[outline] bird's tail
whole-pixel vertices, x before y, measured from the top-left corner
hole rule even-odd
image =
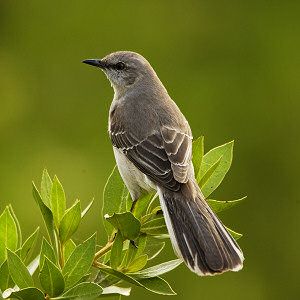
[[[243,266],[244,257],[242,252],[238,245],[215,214],[211,210],[205,200],[203,195],[195,182],[189,182],[184,184],[179,192],[175,192],[162,188],[158,188],[159,196],[162,209],[165,217],[166,223],[174,250],[178,257],[182,257],[188,267],[194,272],[202,276],[219,274],[228,271],[239,271]]]

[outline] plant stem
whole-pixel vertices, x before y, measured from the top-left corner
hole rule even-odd
[[[106,269],[112,269],[110,267],[97,261],[94,261],[93,264],[93,266],[101,269],[105,268]]]
[[[110,240],[109,240],[106,245],[97,252],[96,253],[94,259],[95,263],[96,261],[96,260],[103,256],[105,254],[109,251],[110,251],[111,248],[114,242],[114,238]]]

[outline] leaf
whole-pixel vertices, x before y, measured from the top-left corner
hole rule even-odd
[[[63,269],[63,277],[64,275],[66,289],[70,288],[80,280],[89,270],[93,262],[94,258],[96,242],[96,236],[94,233],[91,237],[81,244],[77,246],[70,256],[65,265]]]
[[[200,180],[199,175],[200,167],[202,162],[204,151],[204,136],[201,136],[194,141],[193,140],[192,153],[192,160],[194,168],[195,176],[197,182]]]
[[[53,215],[50,209],[44,203],[33,181],[32,184],[33,190],[32,190],[34,198],[36,201],[39,207],[43,217],[46,228],[48,232],[50,238],[53,243],[55,243],[54,230]]]
[[[126,272],[131,273],[136,272],[144,268],[147,263],[148,258],[149,257],[145,254],[136,258],[132,261],[131,262],[126,269]]]
[[[12,293],[10,296],[10,298],[16,298],[22,300],[44,300],[45,298],[43,292],[36,288],[32,287],[28,287]]]
[[[241,201],[242,201],[248,197],[247,196],[240,198],[240,199],[228,201],[221,201],[209,199],[207,201],[212,210],[216,213],[218,213],[233,207],[241,203]]]
[[[236,232],[229,228],[225,226],[225,227],[232,237],[236,240],[240,239],[243,235],[243,234]]]
[[[38,268],[39,267],[40,259],[40,255],[37,256],[31,261],[27,267],[27,269],[32,277],[32,275],[33,275]]]
[[[106,183],[103,193],[103,205],[102,212],[103,216],[107,215],[111,215],[115,213],[126,212],[126,206],[128,191],[118,171],[117,165],[115,166]],[[109,236],[113,233],[113,226],[105,221],[104,226],[106,231]]]
[[[32,253],[37,240],[38,235],[39,231],[39,227],[37,227],[37,228],[26,240],[22,246],[20,253],[20,257],[23,262],[26,262],[27,259],[29,259]]]
[[[144,252],[147,242],[147,235],[145,234],[141,234],[138,239],[137,242],[137,246],[136,257],[138,257],[145,253]]]
[[[81,207],[80,202],[81,201],[77,200],[72,207],[67,210],[64,215],[60,223],[59,230],[59,235],[62,243],[66,242],[76,231],[77,230],[81,220]]]
[[[163,249],[165,245],[165,242],[162,242],[159,240],[150,236],[147,236],[147,240],[146,245],[144,251],[144,253],[148,255],[148,260],[151,260],[155,258]]]
[[[144,195],[136,201],[134,205],[133,212],[134,216],[138,219],[142,218],[141,217],[146,211],[148,207],[151,202],[154,195],[151,193]]]
[[[46,257],[52,262],[55,264],[56,264],[57,260],[55,252],[53,248],[45,238],[43,238],[42,243],[40,255],[40,268],[44,267],[43,266],[45,257]]]
[[[139,280],[137,280],[130,276],[110,268],[99,268],[103,271],[108,274],[112,275],[125,281],[143,288],[147,289],[147,290],[157,294],[168,295],[174,295],[176,294],[165,280],[159,277],[148,278]]]
[[[131,288],[129,287],[122,287],[111,285],[113,286],[110,286],[103,288],[103,292],[102,295],[115,295],[130,296]]]
[[[133,240],[138,236],[140,229],[141,226],[139,220],[135,218],[131,212],[127,212],[123,213],[115,213],[111,216],[107,215],[106,214],[105,219],[121,232],[122,236],[126,239]]]
[[[123,268],[127,267],[134,258],[136,256],[137,250],[137,246],[136,246],[134,241],[130,241],[128,245],[128,247],[126,251],[124,251],[124,255],[123,260],[121,266]]]
[[[76,247],[76,245],[72,239],[70,239],[64,244],[63,248],[64,254],[64,260],[67,261],[71,254],[74,250]]]
[[[10,287],[13,286],[13,282],[10,276],[7,262],[6,260],[0,267],[0,290],[4,291]]]
[[[102,287],[95,283],[89,282],[83,282],[75,286],[66,292],[60,297],[54,299],[78,299],[83,300],[94,299],[100,295],[101,295],[103,291]]]
[[[156,265],[146,269],[130,274],[132,276],[137,279],[148,278],[150,278],[162,275],[173,270],[179,266],[182,262],[182,259],[177,259],[173,260]]]
[[[200,169],[200,178],[202,178],[207,171],[219,160],[220,160],[218,165],[212,174],[207,180],[203,187],[202,186],[202,191],[205,197],[208,197],[220,184],[224,178],[226,174],[230,168],[232,162],[233,152],[233,148],[234,142],[233,141],[217,147],[211,150],[203,156],[202,163]]]
[[[17,217],[12,207],[12,205],[8,205],[9,210],[15,222],[17,228],[18,242],[18,247],[20,248],[22,244],[22,237],[21,228]]]
[[[114,242],[111,250],[110,261],[110,265],[113,269],[117,269],[120,264],[121,264],[122,258],[123,242],[123,238],[122,234],[118,231],[114,240]]]
[[[1,264],[5,261],[7,256],[6,251],[6,249],[10,249],[10,250],[14,251],[17,249],[18,245],[18,233],[17,226],[13,217],[9,209],[9,207],[6,207],[0,217],[0,264]]]
[[[88,212],[93,204],[94,200],[93,198],[92,200],[88,205],[81,213],[81,218],[83,218]]]
[[[65,282],[64,284],[64,279],[59,269],[46,257],[45,257],[43,266],[41,272],[40,270],[39,278],[41,285],[46,293],[53,297],[60,295],[64,290]]]
[[[54,179],[51,192],[50,201],[50,207],[53,214],[54,222],[57,228],[59,228],[59,225],[62,218],[65,212],[66,208],[66,199],[64,191],[62,186],[57,177],[55,175]]]
[[[148,290],[154,293],[164,295],[176,295],[176,294],[167,281],[160,277],[153,277],[151,278],[150,278],[139,280],[139,283]]]
[[[7,249],[7,259],[9,272],[13,280],[18,287],[22,289],[28,287],[33,286],[33,280],[29,272],[26,267],[18,256],[14,253]]]
[[[153,219],[146,222],[141,226],[141,232],[143,232],[149,235],[157,235],[164,234],[168,233],[164,218],[165,217],[160,217]]]
[[[41,186],[41,195],[42,199],[46,206],[50,208],[50,198],[52,189],[52,185],[53,185],[52,181],[46,169],[45,168],[42,175]]]
[[[202,191],[204,188],[208,181],[214,173],[217,168],[220,164],[222,157],[222,155],[206,172],[202,177],[198,183]]]

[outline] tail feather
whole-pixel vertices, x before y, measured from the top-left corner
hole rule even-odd
[[[227,231],[218,218],[212,211],[207,204],[200,190],[196,187],[196,193],[191,192],[191,187],[186,186],[180,192],[175,192],[161,188],[158,189],[161,204],[165,217],[166,223],[171,239],[174,250],[178,257],[182,257],[187,265],[191,270],[199,275],[213,275],[222,273],[230,270],[237,271],[242,268],[244,258],[241,250],[236,242]]]

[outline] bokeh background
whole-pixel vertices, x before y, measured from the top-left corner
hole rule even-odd
[[[57,174],[64,185],[70,202],[79,197],[85,204],[94,196],[96,201],[93,210],[85,221],[78,235],[78,240],[97,230],[102,231],[100,213],[103,185],[115,162],[107,134],[107,115],[113,92],[102,73],[81,63],[81,59],[99,57],[116,50],[132,50],[142,53],[153,65],[159,76],[190,122],[194,136],[206,135],[206,150],[235,138],[235,155],[232,169],[213,197],[217,199],[233,199],[248,194],[248,199],[240,206],[221,215],[225,223],[245,235],[240,241],[246,257],[244,271],[211,278],[199,278],[182,266],[166,276],[179,294],[173,299],[265,299],[299,299],[300,286],[299,279],[299,234],[300,226],[299,177],[300,47],[300,1],[255,0],[248,1],[157,1],[74,1],[9,1],[1,0],[0,5],[0,210],[9,202],[13,204],[26,235],[42,222],[31,194],[31,180],[39,181],[42,170],[46,166],[51,174]],[[130,299],[160,299],[164,298],[135,288]],[[164,255],[173,257],[170,246]]]

